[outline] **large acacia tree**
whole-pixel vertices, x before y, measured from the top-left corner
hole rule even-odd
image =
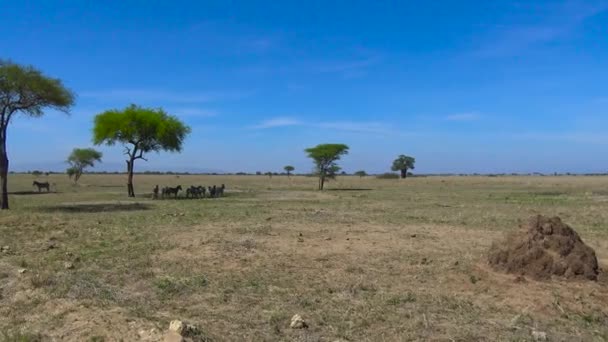
[[[181,152],[183,142],[191,129],[176,117],[168,114],[162,109],[155,109],[145,108],[135,105],[131,105],[123,110],[111,110],[98,114],[95,118],[93,133],[93,140],[96,145],[104,144],[113,145],[118,143],[124,146],[124,153],[127,157],[128,189],[128,197],[135,197],[133,184],[134,162],[139,159],[147,161],[143,154],[162,151]]]
[[[401,177],[402,178],[406,178],[408,169],[414,169],[415,159],[415,158],[409,156],[403,155],[399,155],[394,161],[392,167],[392,171],[400,171]]]
[[[32,117],[39,117],[43,116],[45,108],[53,109],[67,114],[74,102],[74,94],[62,84],[61,80],[46,76],[40,71],[31,66],[24,66],[8,61],[0,60],[0,182],[1,190],[0,209],[9,209],[7,181],[9,164],[6,142],[7,138],[7,128],[16,114]]]
[[[348,154],[349,146],[342,144],[321,144],[307,149],[305,151],[315,164],[315,173],[319,176],[318,189],[323,190],[325,182],[328,179],[334,178],[337,173],[340,169],[336,162],[344,155]]]

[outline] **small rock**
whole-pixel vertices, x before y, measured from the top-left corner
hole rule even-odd
[[[300,231],[299,236],[302,237],[303,237],[303,235]]]
[[[68,270],[74,269],[74,264],[71,262],[64,262],[64,268]]]
[[[410,237],[412,238],[416,238],[417,236],[417,234],[411,234]]]
[[[1,252],[4,253],[9,253],[10,251],[10,246],[2,246],[0,249]]]
[[[332,240],[332,238],[330,237],[325,238],[326,241]]]
[[[26,273],[27,270],[24,268],[22,268],[17,271],[19,272],[17,273],[22,274]]]
[[[533,330],[532,332],[532,336],[535,342],[536,341],[547,341],[547,336],[546,332],[539,331]]]
[[[300,242],[304,242],[304,239],[300,237],[298,237],[297,241]]]
[[[181,336],[186,337],[197,335],[199,332],[198,328],[193,325],[185,323],[185,322],[178,320],[174,320],[170,322],[169,330],[170,334],[172,332]],[[165,335],[168,336],[169,334]]]
[[[291,320],[290,328],[295,329],[301,329],[308,328],[308,326],[307,324],[302,318],[299,314],[297,314],[293,316]]]
[[[169,330],[177,333],[181,335],[185,331],[186,327],[186,324],[183,322],[179,320],[174,320],[170,322]]]
[[[459,261],[455,261],[454,264],[454,266],[458,266],[459,265]]]

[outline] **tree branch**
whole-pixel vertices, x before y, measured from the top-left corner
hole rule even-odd
[[[143,157],[143,150],[138,151],[140,152],[139,155],[134,158],[135,159],[141,159],[147,162],[148,161],[147,159]]]

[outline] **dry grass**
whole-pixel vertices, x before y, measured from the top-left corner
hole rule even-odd
[[[124,176],[84,176],[80,187],[71,186],[65,176],[50,176],[59,193],[29,195],[32,175],[11,176],[12,210],[0,214],[0,246],[8,245],[11,251],[0,255],[0,338],[8,341],[65,340],[81,341],[158,340],[171,319],[185,319],[202,328],[204,336],[213,341],[400,341],[421,340],[444,341],[510,341],[531,340],[531,330],[546,331],[552,341],[605,341],[608,337],[608,293],[603,275],[598,283],[564,281],[516,282],[513,276],[494,273],[486,268],[483,255],[492,242],[516,227],[519,221],[535,213],[561,216],[596,250],[601,266],[608,262],[608,179],[599,177],[414,178],[402,181],[342,176],[322,193],[313,190],[317,180],[303,177],[227,176],[136,176],[136,191],[149,193],[154,185],[227,184],[228,196],[214,200],[170,200],[154,201],[143,195],[132,200],[125,197]],[[297,312],[309,322],[309,330],[289,330],[289,319]],[[64,262],[71,262],[75,269],[65,269]]]

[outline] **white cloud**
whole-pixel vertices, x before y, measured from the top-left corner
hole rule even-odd
[[[533,25],[511,24],[497,26],[496,30],[486,37],[473,54],[480,57],[507,57],[519,54],[528,49],[548,43],[568,36],[584,21],[608,9],[608,3],[594,3],[582,1],[549,2],[545,5],[538,5],[532,1],[527,4],[530,10],[537,12],[537,16],[543,18],[543,23]]]
[[[296,119],[287,117],[279,117],[271,119],[262,122],[259,124],[252,127],[254,129],[265,129],[279,127],[293,126],[302,125],[302,124],[303,123]]]
[[[480,119],[481,117],[478,113],[474,112],[469,112],[467,113],[461,113],[449,115],[446,118],[446,120],[451,121],[475,121]]]
[[[265,129],[281,127],[298,126],[341,131],[366,133],[385,134],[390,134],[392,132],[389,126],[385,124],[377,122],[359,122],[347,121],[325,122],[319,122],[315,123],[311,122],[304,122],[294,118],[288,117],[279,117],[271,119],[262,122],[250,128],[255,129]]]
[[[140,102],[171,103],[203,103],[221,100],[240,98],[246,95],[242,93],[204,92],[194,93],[146,89],[109,89],[111,90],[88,91],[80,92],[80,96],[101,101],[122,101],[135,103]]]
[[[330,129],[342,131],[357,132],[365,133],[388,134],[392,132],[390,128],[385,124],[377,122],[357,122],[344,121],[340,122],[323,122],[316,124],[311,125],[316,126],[320,128]]]

